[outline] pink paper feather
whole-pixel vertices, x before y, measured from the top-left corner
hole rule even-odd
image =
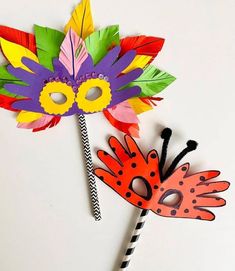
[[[88,56],[88,53],[83,40],[70,28],[61,46],[61,51],[59,57],[60,62],[65,66],[68,71],[70,75],[76,78],[77,75],[82,63],[83,63]]]
[[[127,101],[123,101],[125,102],[122,102],[117,105],[107,109],[113,117],[117,120],[121,122],[128,123],[138,123],[139,121],[136,114],[130,105]]]
[[[44,126],[50,122],[54,117],[54,116],[47,115],[43,115],[41,118],[35,121],[28,123],[18,123],[17,127],[19,128],[30,129],[37,129]]]

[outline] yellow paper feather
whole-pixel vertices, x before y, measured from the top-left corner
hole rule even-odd
[[[136,55],[133,61],[132,62],[126,69],[121,72],[123,73],[127,73],[133,70],[134,69],[138,68],[142,68],[142,69],[148,64],[151,59],[151,56],[141,55]]]
[[[31,59],[36,62],[39,62],[37,56],[29,50],[26,48],[22,46],[8,41],[2,38],[0,38],[0,44],[3,52],[6,57],[11,64],[16,68],[21,68],[27,71],[31,72],[21,61],[22,57],[26,57]]]
[[[31,112],[27,111],[21,111],[18,115],[16,119],[18,121],[16,122],[23,123],[27,123],[38,120],[39,119],[44,115],[40,113]]]
[[[147,104],[137,97],[132,98],[128,99],[128,103],[130,104],[132,108],[135,112],[136,114],[140,114],[150,110],[152,109],[152,106]]]
[[[80,4],[76,7],[72,14],[72,16],[69,21],[66,25],[64,30],[66,34],[69,30],[71,28],[84,40],[85,38],[94,32],[94,27],[91,10],[90,5],[90,1],[88,0],[82,0]]]

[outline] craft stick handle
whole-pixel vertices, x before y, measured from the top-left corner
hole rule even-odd
[[[94,217],[96,221],[102,220],[101,219],[101,214],[98,196],[96,184],[95,177],[93,173],[93,165],[89,141],[88,134],[85,117],[84,115],[78,115],[79,124],[80,128],[82,142],[85,160],[87,174],[89,185],[91,200],[93,211]]]
[[[120,271],[123,270],[127,269],[127,268],[129,265],[131,258],[133,254],[139,238],[144,226],[146,219],[147,213],[148,215],[149,210],[142,210],[139,217],[137,222],[133,233],[130,241],[128,245],[127,249],[120,267]]]

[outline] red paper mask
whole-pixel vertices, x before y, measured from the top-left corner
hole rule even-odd
[[[191,176],[188,172],[191,164],[187,163],[175,169],[179,161],[189,152],[196,149],[197,143],[191,140],[187,142],[187,146],[174,160],[167,170],[163,174],[163,169],[166,159],[168,143],[171,136],[171,130],[167,128],[162,131],[163,144],[161,157],[160,161],[156,150],[151,150],[145,158],[134,139],[126,135],[125,138],[127,149],[114,137],[110,137],[109,144],[112,150],[118,158],[114,158],[104,151],[98,150],[98,157],[107,167],[110,171],[101,168],[95,169],[95,174],[103,181],[130,203],[140,208],[151,210],[160,216],[171,217],[192,218],[206,220],[214,220],[215,215],[204,207],[220,207],[226,204],[225,200],[213,194],[224,191],[231,185],[225,181],[208,181],[220,175],[219,171],[212,170],[196,173]],[[141,179],[145,185],[147,193],[143,196],[134,189],[133,184],[136,179]],[[165,199],[172,194],[178,195],[178,200],[170,204],[165,202]]]

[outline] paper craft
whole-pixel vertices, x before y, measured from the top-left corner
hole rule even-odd
[[[170,129],[166,127],[163,131],[161,136],[164,141],[160,159],[156,150],[151,150],[145,157],[133,138],[127,135],[125,136],[126,148],[114,137],[109,138],[109,144],[116,157],[115,158],[106,152],[101,150],[97,153],[99,158],[105,165],[109,169],[99,168],[95,169],[95,174],[104,182],[131,204],[143,210],[137,223],[138,227],[135,229],[135,236],[140,236],[136,232],[139,230],[140,224],[144,222],[148,209],[160,216],[169,217],[187,218],[210,221],[214,220],[215,216],[207,207],[218,207],[226,205],[226,201],[214,194],[224,191],[229,188],[229,183],[225,181],[210,181],[221,174],[216,170],[208,170],[193,174],[189,173],[190,164],[186,163],[176,168],[181,159],[188,153],[196,149],[197,145],[195,141],[189,140],[185,149],[176,157],[168,168],[164,170],[164,165],[166,160],[168,144],[172,133]],[[141,194],[134,188],[134,183],[136,179],[141,180],[146,189],[146,194]],[[126,268],[129,263],[131,253],[127,251],[121,268]],[[177,200],[170,202],[166,199],[171,195],[175,195]]]
[[[131,37],[120,38],[118,25],[112,25],[100,30],[95,30],[89,0],[82,0],[73,12],[71,18],[66,25],[63,32],[50,28],[37,25],[34,26],[34,34],[28,33],[5,26],[0,26],[0,46],[3,54],[10,64],[0,67],[0,107],[19,113],[17,119],[19,128],[31,129],[34,133],[59,124],[62,116],[78,115],[91,194],[94,212],[97,220],[101,218],[95,181],[92,171],[92,160],[84,115],[98,112],[102,112],[111,124],[119,130],[135,137],[139,137],[139,121],[137,115],[153,108],[155,101],[161,101],[160,97],[151,97],[160,92],[175,80],[174,77],[150,64],[162,48],[165,39],[143,35]],[[96,94],[95,98],[90,94],[93,90]],[[58,94],[60,99],[55,98]]]
[[[139,136],[139,121],[137,115],[153,108],[154,102],[162,99],[152,97],[160,92],[175,80],[173,76],[156,68],[155,66],[150,64],[162,48],[165,39],[143,35],[131,37],[120,38],[118,24],[95,31],[91,13],[89,0],[83,0],[75,9],[71,18],[65,27],[64,33],[57,30],[36,25],[34,27],[34,35],[4,26],[0,26],[0,41],[2,52],[11,65],[0,67],[0,106],[6,109],[19,112],[17,119],[19,128],[31,129],[35,132],[52,127],[59,123],[61,117],[77,114],[87,114],[102,111],[110,123],[118,129],[132,136]],[[87,95],[91,88],[97,88],[101,89],[101,94],[96,100],[88,100]],[[61,93],[65,99],[65,103],[59,103],[52,98],[54,93]]]

